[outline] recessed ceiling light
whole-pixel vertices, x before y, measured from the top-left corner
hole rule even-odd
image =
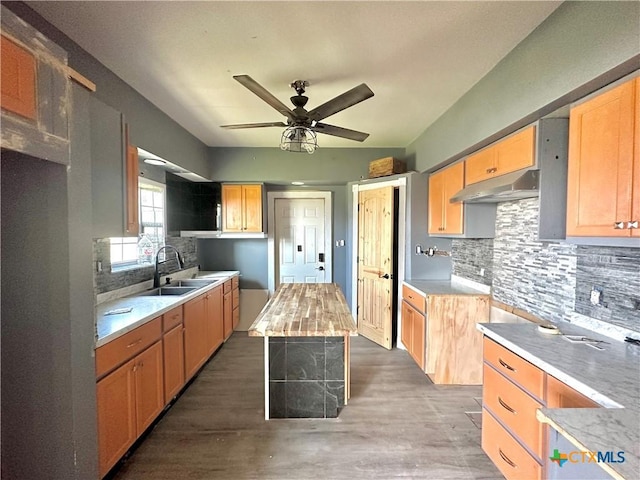
[[[166,163],[164,160],[151,158],[146,158],[143,162],[152,165],[165,165]]]
[[[290,183],[293,185],[295,185],[299,186],[304,185],[304,182],[298,181],[294,181]]]

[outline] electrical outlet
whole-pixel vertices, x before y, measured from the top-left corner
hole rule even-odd
[[[479,275],[483,277],[485,276],[485,270],[484,268],[480,268],[479,271]]]
[[[599,305],[601,304],[602,296],[602,290],[597,287],[593,286],[590,295],[590,301],[592,305]]]

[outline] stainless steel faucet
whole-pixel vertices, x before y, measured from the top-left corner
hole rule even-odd
[[[159,288],[160,284],[159,263],[166,263],[168,260],[165,259],[163,262],[159,262],[159,256],[160,252],[166,249],[172,249],[175,253],[176,257],[176,261],[177,261],[180,269],[184,269],[184,262],[180,253],[176,248],[170,245],[166,245],[157,250],[155,261],[155,268],[154,277],[153,288]]]

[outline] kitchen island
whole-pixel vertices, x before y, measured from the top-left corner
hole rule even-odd
[[[316,284],[288,283],[279,286],[274,295],[265,306],[248,331],[249,336],[264,336],[265,388],[265,419],[276,418],[336,418],[349,397],[349,385],[350,363],[349,354],[350,336],[358,334],[356,326],[343,294],[337,284],[320,283]]]

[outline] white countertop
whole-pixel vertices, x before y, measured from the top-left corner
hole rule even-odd
[[[489,292],[478,287],[471,285],[471,282],[467,283],[458,282],[454,279],[450,280],[432,280],[410,279],[405,279],[403,283],[418,293],[424,296],[431,295],[488,295]]]
[[[584,344],[570,342],[561,335],[552,335],[540,332],[536,324],[479,324],[478,328],[487,336],[604,407],[589,409],[559,409],[543,408],[538,411],[538,418],[550,424],[566,437],[586,451],[625,451],[625,462],[607,465],[622,478],[633,479],[640,478],[640,346],[618,341],[565,322],[556,324],[564,334],[579,335],[607,342],[599,344],[605,349],[597,350]]]
[[[114,299],[97,305],[96,312],[97,333],[96,348],[107,343],[176,307],[223,283],[234,276],[239,275],[239,271],[200,271],[195,278],[209,278],[217,281],[202,288],[197,289],[187,294],[178,296],[173,295],[161,296],[145,296],[138,294]],[[107,312],[124,308],[131,308],[131,312],[107,315]]]

